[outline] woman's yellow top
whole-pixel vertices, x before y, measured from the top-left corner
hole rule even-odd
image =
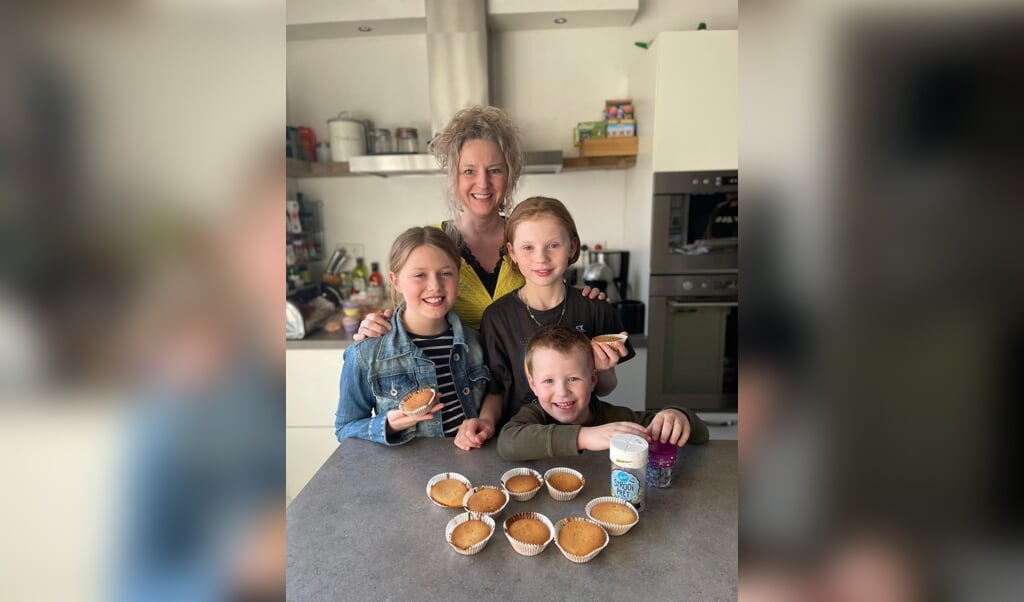
[[[511,264],[506,254],[502,259],[499,270],[497,285],[493,296],[489,295],[486,289],[473,268],[462,257],[460,263],[460,277],[458,289],[458,295],[453,309],[463,323],[479,331],[483,312],[492,302],[508,293],[516,290],[525,284],[525,279]]]

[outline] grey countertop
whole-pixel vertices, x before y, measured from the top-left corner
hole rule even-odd
[[[584,516],[587,501],[610,493],[608,453],[586,452],[580,456],[524,462],[506,462],[497,455],[493,438],[482,449],[466,452],[456,449],[450,439],[416,439],[405,445],[391,448],[365,440],[347,439],[339,447],[287,509],[287,596],[293,600],[410,600],[415,599],[486,600],[502,598],[509,600],[567,599],[734,600],[737,596],[737,443],[730,441],[712,441],[702,446],[685,446],[679,453],[678,479],[670,489],[649,489],[647,507],[636,526],[625,535],[611,538],[609,545],[591,562],[577,565],[565,558],[553,543],[535,557],[517,555],[500,529],[505,518],[520,511],[538,511],[554,522],[568,516]],[[587,480],[584,490],[571,502],[556,502],[543,490],[529,502],[512,501],[495,520],[497,529],[486,547],[476,556],[461,556],[447,545],[444,534],[446,524],[459,511],[438,508],[426,496],[426,482],[437,473],[451,471],[465,475],[474,484],[499,484],[502,473],[515,466],[530,466],[542,472],[554,466],[569,466],[582,472]]]

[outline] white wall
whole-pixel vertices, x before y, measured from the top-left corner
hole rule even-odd
[[[571,144],[571,130],[578,121],[598,120],[605,99],[627,96],[630,70],[644,53],[634,42],[651,40],[661,30],[693,29],[702,21],[711,29],[734,29],[738,26],[736,1],[698,0],[684,3],[673,0],[643,0],[635,23],[627,28],[609,28],[489,32],[491,103],[505,108],[523,131],[526,150],[560,149],[568,156],[578,156]],[[377,128],[418,127],[423,149],[430,123],[425,34],[289,42],[287,60],[288,124],[313,126],[319,139],[327,138],[326,120],[342,109],[373,120]],[[446,217],[441,175],[393,178],[351,177],[300,180],[298,190],[324,202],[325,236],[328,250],[338,243],[364,243],[367,261],[384,262],[393,237],[407,226],[437,222]],[[641,238],[627,231],[628,209],[637,202],[627,191],[625,170],[612,170],[524,176],[515,201],[539,194],[560,198],[572,210],[584,243],[604,242],[609,248],[624,248],[634,253],[630,273],[639,274],[636,257],[646,257],[647,249],[633,248]],[[644,128],[644,113],[637,112],[638,128]]]

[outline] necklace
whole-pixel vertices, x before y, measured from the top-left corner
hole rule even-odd
[[[525,308],[529,316],[538,327],[544,328],[546,326],[540,323],[535,316],[526,300],[522,288],[519,291],[519,297]],[[547,326],[556,326],[560,324],[565,314],[567,303],[568,291],[567,288],[561,304],[562,308],[558,320],[552,324]]]

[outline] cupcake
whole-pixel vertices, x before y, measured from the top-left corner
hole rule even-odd
[[[510,470],[503,474],[501,479],[502,485],[506,490],[511,498],[517,501],[526,501],[532,499],[540,490],[543,484],[543,476],[535,470],[528,468],[523,467]]]
[[[427,413],[430,409],[435,396],[435,391],[431,388],[425,388],[409,395],[402,400],[399,405],[399,409],[408,416],[413,417],[418,417]]]
[[[462,508],[465,495],[472,487],[470,481],[461,474],[448,472],[435,475],[428,482],[426,490],[428,496],[437,506],[448,508]]]
[[[591,340],[601,343],[606,343],[625,342],[629,338],[625,335],[619,334],[604,334],[596,336]]]
[[[449,521],[445,529],[446,539],[455,551],[464,555],[474,555],[485,547],[493,533],[495,526],[494,520],[487,516],[473,517],[467,512],[458,515]]]
[[[515,551],[523,556],[534,556],[543,551],[553,538],[554,528],[549,519],[541,514],[533,512],[524,512],[513,515],[504,521],[503,528],[506,536]]]
[[[612,536],[622,535],[629,531],[639,521],[639,515],[635,508],[628,502],[619,498],[608,496],[592,499],[586,506],[586,515],[603,527]]]
[[[484,515],[493,517],[501,512],[507,504],[509,499],[507,493],[499,487],[485,485],[472,488],[465,493],[462,502],[463,507],[473,515]]]
[[[544,475],[544,480],[547,485],[549,493],[553,498],[559,501],[569,501],[576,497],[585,485],[585,479],[581,473],[569,468],[559,467],[548,470]]]
[[[579,517],[570,517],[561,520],[555,524],[555,543],[566,558],[575,563],[585,563],[593,558],[606,547],[609,540],[609,536],[602,527],[590,519]]]

